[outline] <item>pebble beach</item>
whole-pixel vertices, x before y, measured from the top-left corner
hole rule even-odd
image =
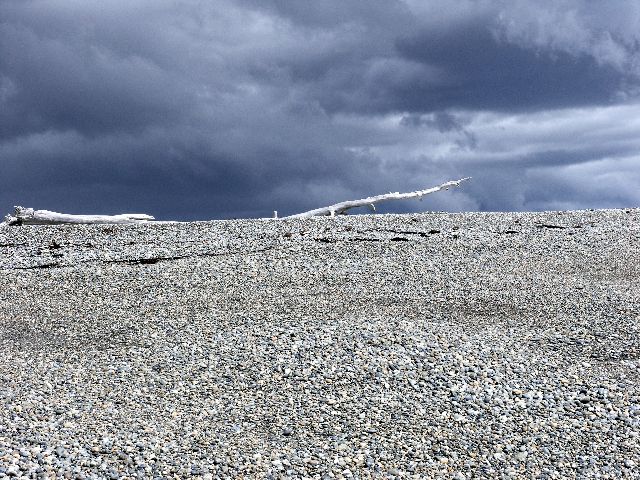
[[[323,479],[640,478],[640,209],[529,213],[438,213],[118,225],[0,226],[0,478],[136,479],[291,478]]]

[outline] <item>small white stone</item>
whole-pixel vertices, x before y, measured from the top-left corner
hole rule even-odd
[[[522,461],[520,462],[525,461],[528,455],[529,454],[525,451],[519,451],[515,456],[517,460]]]

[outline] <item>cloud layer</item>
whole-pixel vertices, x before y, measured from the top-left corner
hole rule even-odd
[[[6,0],[0,4],[0,202],[6,210],[15,204],[76,213],[115,213],[141,211],[165,219],[201,219],[270,216],[274,209],[284,215],[351,198],[390,191],[423,188],[465,175],[475,179],[458,191],[437,194],[419,204],[390,205],[387,210],[534,210],[640,206],[640,102],[640,9],[635,2],[617,2],[615,7],[589,1],[525,2],[448,2],[335,0],[312,4],[276,0],[154,1],[118,2],[39,0]]]

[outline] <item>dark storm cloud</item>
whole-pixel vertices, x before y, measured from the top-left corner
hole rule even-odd
[[[483,24],[464,24],[438,31],[428,31],[409,38],[400,39],[397,43],[399,54],[409,60],[436,67],[445,73],[439,84],[431,85],[426,82],[405,85],[397,94],[399,110],[420,111],[448,108],[503,110],[527,110],[610,103],[620,88],[624,77],[611,66],[598,64],[594,59],[584,56],[574,57],[567,53],[542,53],[504,42],[492,32],[492,25]]]
[[[591,2],[433,2],[389,0],[349,0],[306,3],[272,0],[62,2],[55,0],[6,0],[0,4],[0,201],[7,209],[14,204],[74,212],[107,213],[146,211],[164,219],[270,216],[272,211],[291,213],[335,201],[388,191],[422,188],[459,176],[474,175],[474,182],[459,191],[440,194],[421,204],[403,204],[393,209],[517,209],[627,205],[640,202],[635,188],[640,180],[632,168],[638,148],[639,39],[640,9],[632,2],[620,2],[615,9]],[[544,189],[532,184],[546,178]]]
[[[458,145],[462,147],[466,146],[470,148],[475,148],[477,144],[477,139],[475,135],[464,128],[461,122],[455,116],[448,112],[438,111],[431,115],[409,114],[403,116],[400,121],[400,125],[404,126],[436,128],[440,133],[452,132],[463,133],[463,139],[458,140]]]

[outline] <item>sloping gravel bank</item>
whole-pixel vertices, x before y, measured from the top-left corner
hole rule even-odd
[[[381,215],[287,221],[253,220],[129,226],[0,227],[0,478],[20,475],[78,478],[449,478],[640,478],[640,209],[558,213]]]

